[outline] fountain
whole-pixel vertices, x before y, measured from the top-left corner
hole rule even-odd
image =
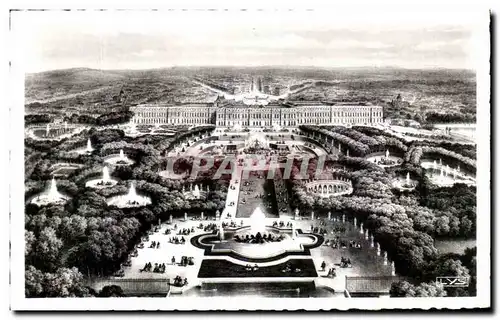
[[[370,235],[370,247],[373,248],[374,246],[374,239],[373,235]]]
[[[299,211],[297,207],[294,212],[294,219],[297,220],[298,220],[299,216]]]
[[[385,153],[383,152],[378,152],[365,156],[366,160],[374,163],[380,167],[384,168],[391,167],[399,166],[403,163],[403,159],[400,156],[396,155],[391,155],[389,149],[386,149]]]
[[[170,213],[169,218],[169,224],[172,224],[173,220],[173,217]]]
[[[360,234],[364,234],[363,225],[363,223],[361,223],[360,226]]]
[[[396,272],[395,263],[393,260],[391,263],[391,274],[392,276],[396,276]]]
[[[48,195],[47,196],[49,201],[53,202],[57,200],[61,196],[59,192],[58,191],[56,182],[55,178],[52,178],[52,179]]]
[[[447,177],[449,174],[450,169],[448,163],[446,166],[446,172],[445,170]]]
[[[377,256],[380,256],[381,250],[380,243],[377,242],[376,244],[377,252]]]
[[[354,228],[357,228],[357,220],[355,216],[354,219]]]
[[[49,137],[50,129],[50,124],[47,124],[46,127],[46,137]]]
[[[87,141],[86,153],[87,152],[89,153],[93,151],[93,148],[92,147],[90,137]]]
[[[314,218],[314,211],[311,211],[311,220],[314,220],[315,216]]]
[[[115,154],[111,156],[107,159],[104,161],[107,163],[109,163],[113,165],[130,165],[134,163],[134,161],[127,157],[128,156],[124,153],[123,149],[120,149],[119,154]]]
[[[216,210],[216,220],[220,220],[221,217],[220,212],[219,210]]]
[[[111,187],[117,184],[117,180],[111,179],[109,172],[109,170],[105,165],[102,170],[102,178],[100,179],[93,179],[88,181],[85,186],[90,188],[99,189]]]
[[[105,183],[110,181],[110,177],[108,168],[107,167],[103,167],[103,172],[102,181],[105,182]]]
[[[68,124],[66,120],[64,123],[64,128],[66,132],[68,129]]]
[[[145,206],[151,204],[151,198],[146,196],[142,196],[137,194],[135,186],[133,182],[130,185],[130,186],[127,194],[123,195],[114,196],[108,201],[108,205],[113,205],[121,208],[130,207],[136,207]]]
[[[201,220],[204,220],[204,212],[201,212]]]
[[[328,220],[331,220],[331,213],[329,210],[328,215]]]
[[[365,234],[365,240],[368,240],[369,239],[369,235],[368,230],[365,230],[364,236]]]
[[[457,171],[460,172],[460,165],[457,166]]]
[[[346,154],[347,157],[349,157],[349,149],[347,149]]]
[[[201,198],[200,197],[200,191],[198,185],[195,185],[193,192],[193,196],[197,199]]]
[[[222,222],[219,226],[219,239],[220,241],[224,241],[224,230],[222,224]]]
[[[442,160],[440,157],[439,162],[439,166],[442,166]]]
[[[127,196],[129,199],[133,199],[137,197],[137,195],[134,183],[131,183],[129,189]]]
[[[257,207],[252,214],[250,218],[250,229],[253,234],[255,234],[258,232],[262,232],[265,230],[266,224],[266,219],[265,215],[260,208],[261,207]]]
[[[453,174],[453,179],[455,179],[456,181],[457,175],[457,169],[454,169]]]
[[[407,172],[406,179],[406,186],[410,186],[411,185],[410,182],[410,176],[409,172]]]
[[[436,170],[437,170],[437,163],[435,159],[433,162],[433,169]]]
[[[345,223],[345,214],[343,214],[342,217],[342,222]]]
[[[384,258],[383,263],[385,265],[387,265],[388,261],[388,256],[387,251],[384,251],[384,256],[383,254]]]
[[[44,193],[39,195],[31,200],[32,203],[41,206],[46,205],[52,203],[57,203],[66,201],[68,198],[60,193],[58,190],[56,181],[54,177],[53,177],[50,184],[48,191]]]
[[[184,220],[187,221],[188,221],[188,215],[186,211],[184,214]]]

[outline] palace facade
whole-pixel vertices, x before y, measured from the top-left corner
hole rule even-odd
[[[302,102],[295,103],[291,102],[270,104],[264,106],[239,103],[225,104],[218,99],[213,103],[193,103],[172,105],[168,104],[149,104],[136,106],[129,109],[135,114],[131,121],[136,124],[158,125],[162,124],[173,125],[200,125],[213,124],[219,127],[231,127],[238,125],[245,127],[269,127],[273,126],[292,127],[306,124],[315,125],[377,124],[383,122],[383,107],[368,105],[329,105],[312,102],[308,103]]]

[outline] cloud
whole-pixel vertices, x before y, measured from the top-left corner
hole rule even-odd
[[[143,19],[133,19],[132,15],[110,20],[109,16],[90,20],[82,13],[78,19],[63,18],[58,22],[58,15],[45,20],[38,17],[37,24],[31,25],[25,39],[29,49],[29,67],[35,70],[84,66],[89,67],[125,68],[139,66],[163,67],[173,65],[202,65],[206,64],[247,65],[272,65],[279,64],[292,65],[349,66],[389,65],[405,67],[430,64],[463,67],[471,49],[469,42],[472,30],[460,25],[403,25],[397,27],[380,24],[360,24],[349,27],[332,18],[316,23],[313,17],[301,19],[282,19],[282,16],[265,18],[265,21],[248,19],[245,15],[231,15],[224,19],[198,19],[189,15],[177,15],[172,20],[160,19],[160,15],[147,16]]]

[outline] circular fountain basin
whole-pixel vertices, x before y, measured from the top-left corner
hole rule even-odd
[[[365,159],[373,163],[374,163],[380,167],[385,168],[394,167],[398,166],[402,164],[403,160],[402,158],[390,155],[391,156],[387,157],[384,155],[378,155],[374,156],[370,156]],[[384,160],[385,161],[387,160],[391,163],[384,164]]]
[[[51,204],[63,204],[67,202],[70,198],[70,197],[60,194],[60,193],[56,196],[51,196],[47,193],[42,193],[32,198],[31,203],[36,205],[39,206],[43,206]]]
[[[108,158],[103,162],[116,166],[125,166],[134,164],[135,162],[127,157],[122,157],[119,155],[112,155],[112,156]]]
[[[117,180],[111,179],[104,180],[102,179],[94,179],[87,181],[85,185],[87,188],[100,189],[109,188],[115,186],[118,182]]]
[[[94,150],[95,149],[90,149],[90,150],[86,148],[78,148],[80,149],[76,149],[69,151],[71,152],[79,154],[91,154]]]
[[[110,206],[115,206],[121,208],[126,208],[139,207],[146,206],[152,203],[150,197],[146,196],[137,195],[133,197],[131,197],[127,194],[123,194],[125,195],[120,195],[109,198],[108,202],[106,203]]]
[[[392,185],[395,188],[402,190],[410,191],[415,189],[418,184],[418,182],[414,180],[410,179],[409,181],[405,178],[403,177],[399,177],[401,178],[394,179]]]

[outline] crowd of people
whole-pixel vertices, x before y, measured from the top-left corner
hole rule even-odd
[[[166,269],[165,263],[155,263],[154,265],[154,269],[151,262],[147,262],[143,268],[138,271],[143,272],[148,272],[161,273],[165,273],[165,269]]]
[[[186,228],[180,229],[177,231],[177,235],[185,236],[189,236],[190,234],[195,232],[195,228],[193,227],[191,228]]]
[[[205,225],[201,223],[200,223],[198,227],[198,229],[203,229],[204,232],[213,232],[218,230],[218,225],[215,223],[209,223]]]
[[[235,235],[234,238],[236,242],[245,243],[258,243],[275,242],[279,242],[285,239],[284,235],[280,234],[281,235],[274,235],[270,233],[268,234],[262,234],[258,231],[255,235],[253,234],[247,234],[243,237],[244,236]]]
[[[149,248],[158,249],[160,248],[160,242],[158,241],[159,242],[155,241],[152,241],[152,242],[149,247]]]
[[[186,286],[188,285],[188,281],[187,278],[181,279],[183,278],[178,275],[174,278],[174,282],[173,285],[177,287],[181,287]]]
[[[182,256],[180,261],[178,265],[181,266],[195,265],[194,264],[194,257],[192,257]],[[171,263],[173,265],[177,264],[176,263],[176,261],[175,256],[172,256]]]
[[[169,243],[174,244],[185,244],[186,241],[184,237],[182,235],[180,238],[176,236],[172,237],[169,237]]]
[[[352,268],[352,266],[350,258],[344,258],[342,255],[340,265],[341,268]]]
[[[284,221],[280,220],[282,221],[277,222],[279,221],[274,221],[272,225],[274,227],[285,228],[285,224]],[[286,228],[292,228],[293,226],[292,221],[291,223],[290,221],[286,223]]]
[[[328,233],[326,229],[326,228],[319,227],[312,225],[311,226],[311,232],[317,234],[321,234],[326,235]]]
[[[362,247],[361,242],[350,240],[348,241],[340,238],[340,236],[337,236],[337,237],[333,239],[329,239],[325,240],[324,245],[332,247],[334,249],[342,249],[351,248],[362,249]]]

